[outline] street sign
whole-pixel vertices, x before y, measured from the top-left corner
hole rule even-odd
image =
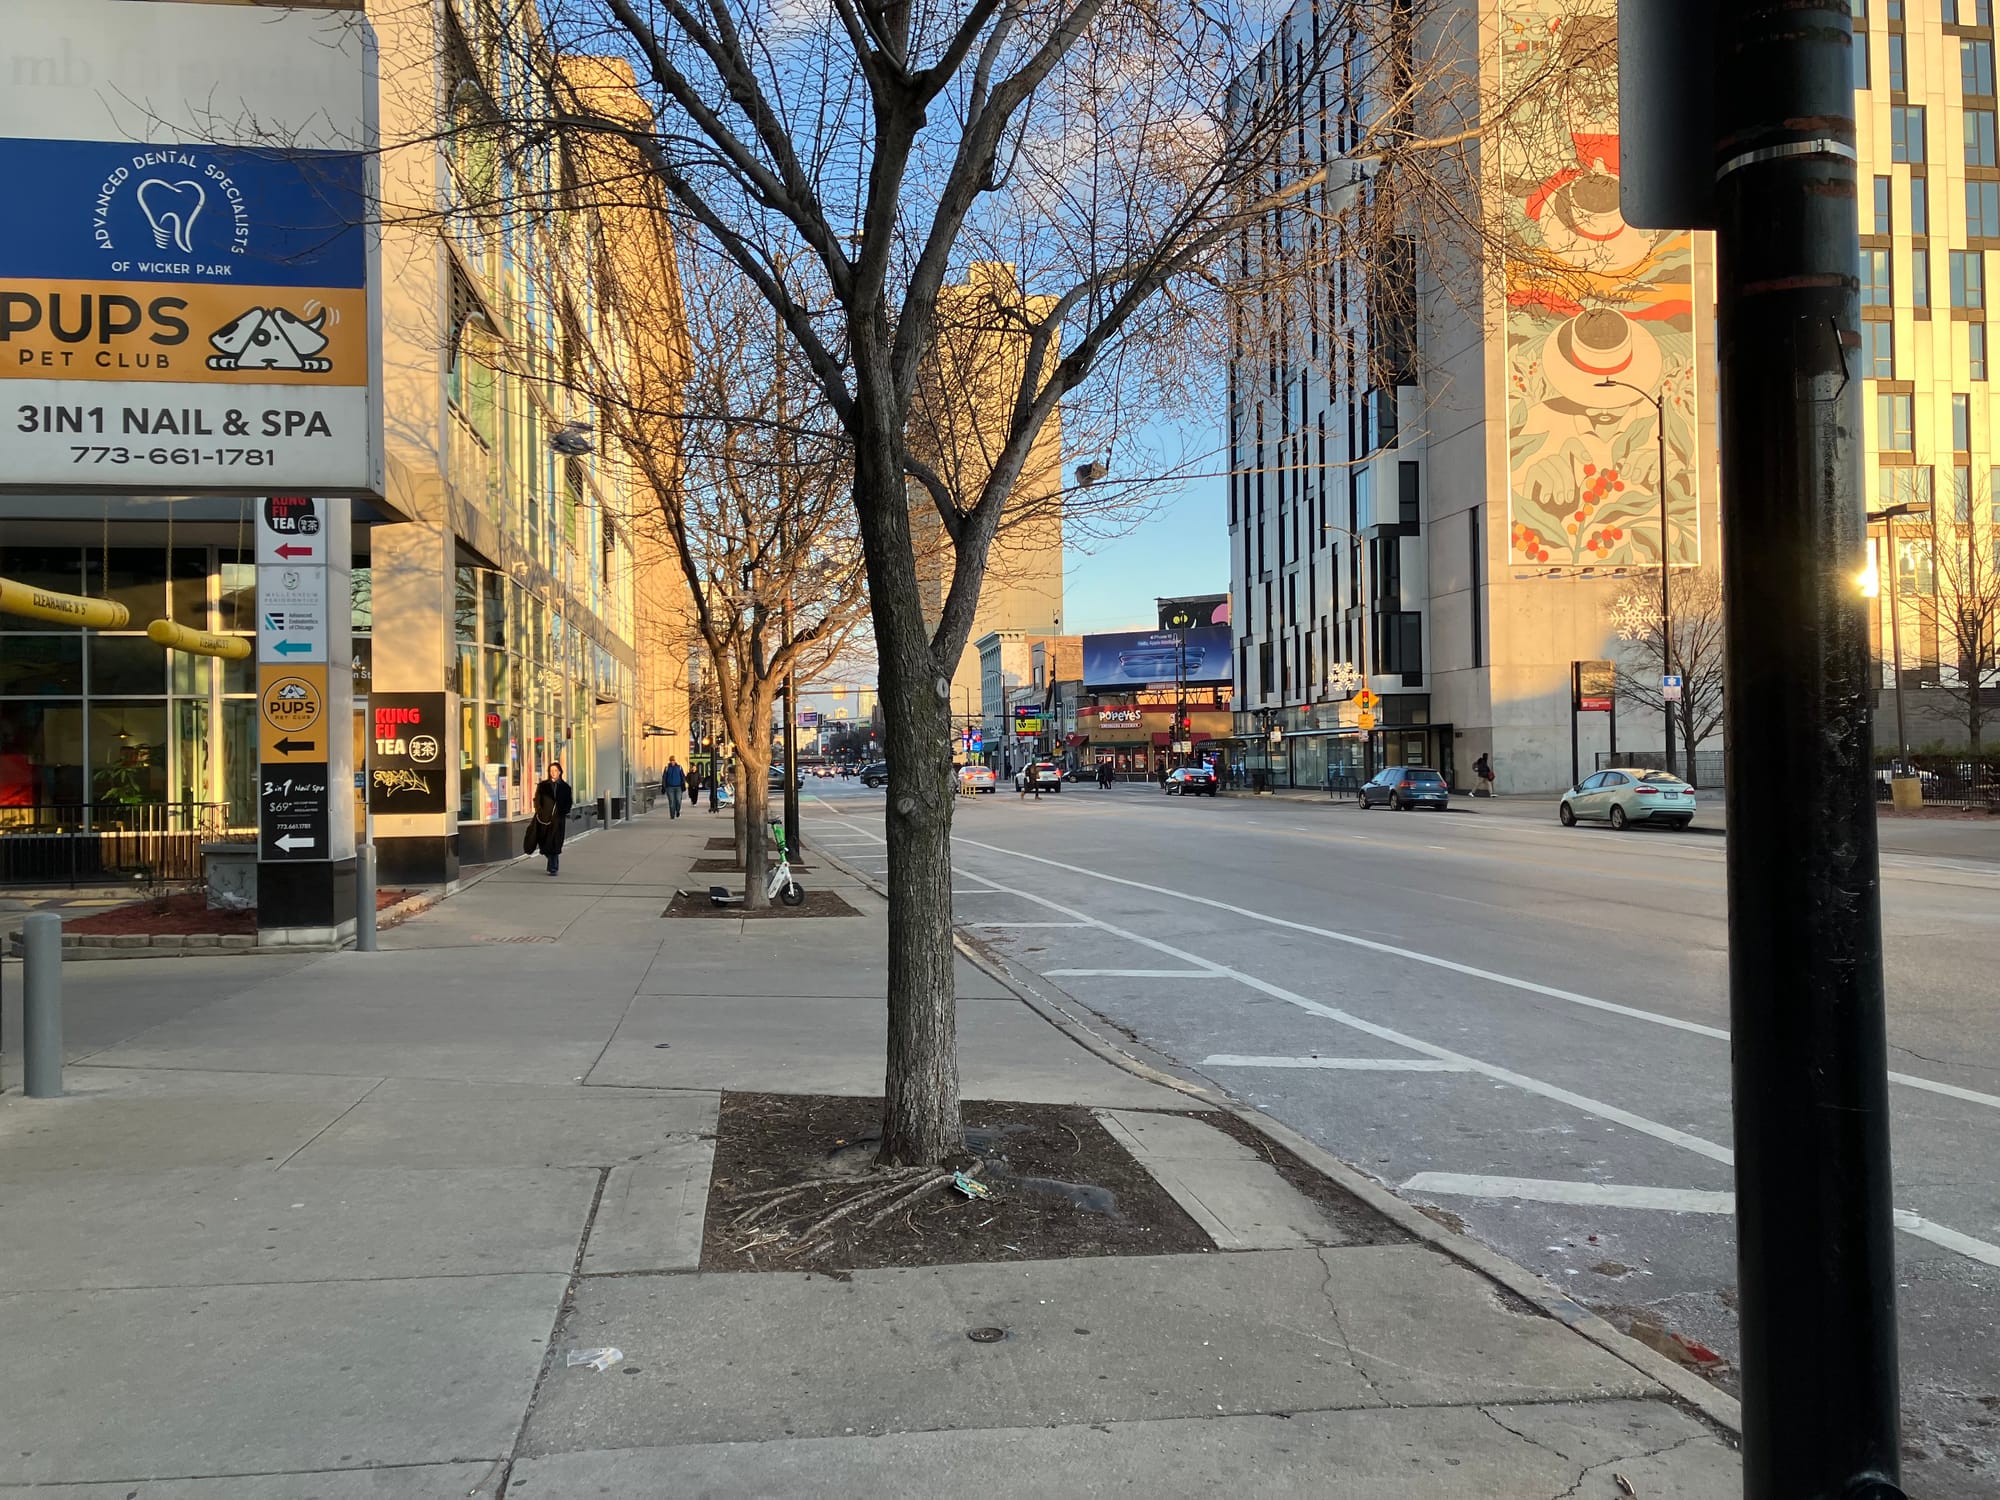
[[[260,771],[260,858],[265,861],[322,860],[329,857],[329,780],[327,764],[323,761],[299,765],[264,765]]]
[[[326,662],[328,649],[327,588],[328,569],[309,565],[260,566],[258,570],[258,658],[260,662]]]
[[[1364,710],[1357,715],[1356,722],[1358,728],[1363,731],[1372,730],[1376,725],[1376,716],[1371,712]]]
[[[1573,662],[1573,712],[1613,712],[1615,703],[1616,671],[1615,662],[1600,659]]]
[[[257,508],[256,549],[259,566],[315,564],[323,567],[327,562],[323,529],[324,519],[320,505],[309,496],[268,496]]]
[[[1372,710],[1380,699],[1370,688],[1364,687],[1354,695],[1352,700],[1360,710],[1364,711]]]
[[[805,729],[814,729],[818,727],[820,718],[818,710],[812,709],[800,709],[796,720],[798,727]]]
[[[1665,674],[1660,678],[1663,702],[1682,702],[1683,681],[1682,676],[1675,674]]]

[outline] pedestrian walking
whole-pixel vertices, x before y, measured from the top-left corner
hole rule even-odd
[[[663,774],[662,786],[670,808],[670,820],[680,817],[683,791],[687,784],[687,773],[680,767],[676,758],[670,756],[669,764]]]
[[[1169,773],[1166,762],[1163,758],[1157,765],[1155,771],[1155,779],[1164,793],[1166,787]]]
[[[566,831],[566,822],[573,804],[573,789],[563,776],[563,768],[559,762],[550,762],[543,779],[536,788],[533,810],[525,837],[524,852],[531,854],[539,852],[546,858],[548,875],[555,876],[559,871],[560,855]]]
[[[1493,794],[1492,788],[1496,778],[1493,764],[1489,753],[1482,752],[1476,760],[1474,768],[1475,776],[1479,784],[1475,789],[1475,795],[1490,798]]]

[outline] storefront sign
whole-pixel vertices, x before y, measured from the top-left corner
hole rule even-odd
[[[443,812],[447,806],[446,695],[441,693],[376,693],[367,704],[370,733],[368,781],[370,810],[378,815]]]
[[[323,761],[295,766],[264,766],[260,783],[260,859],[267,861],[323,860],[329,858],[329,776],[327,764]]]
[[[7,485],[169,493],[220,487],[376,491],[381,483],[374,419],[367,215],[372,81],[365,27],[341,12],[91,0],[8,0],[8,41],[16,78],[0,95],[0,137],[7,137],[11,200],[23,207],[0,242],[0,468]]]
[[[324,566],[259,566],[257,603],[259,608],[258,661],[325,663],[328,646],[327,611],[328,571]]]
[[[1573,701],[1575,712],[1612,712],[1614,708],[1616,679],[1615,663],[1608,660],[1586,660],[1573,663],[1574,697]]]
[[[1141,725],[1143,718],[1143,710],[1134,704],[1130,706],[1107,706],[1098,708],[1097,721],[1101,727],[1135,727]]]

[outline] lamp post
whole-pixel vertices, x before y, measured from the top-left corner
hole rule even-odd
[[[1902,502],[1870,513],[1866,517],[1870,524],[1879,519],[1884,523],[1889,582],[1888,609],[1890,618],[1892,687],[1896,718],[1898,769],[1907,765],[1909,752],[1907,737],[1902,676],[1898,590],[1899,563],[1897,558],[1894,521],[1899,517],[1930,514],[1932,507],[1929,502]],[[1864,597],[1878,598],[1880,567],[1872,563],[1861,579]]]
[[[1662,672],[1664,676],[1675,676],[1673,623],[1671,603],[1667,483],[1667,439],[1664,395],[1656,396],[1628,382],[1607,378],[1595,383],[1601,388],[1620,388],[1632,392],[1654,407],[1657,421],[1658,462],[1657,489],[1659,502],[1661,627],[1662,631]],[[1676,775],[1675,707],[1663,701],[1665,769],[1669,775]]]
[[[1189,765],[1188,755],[1191,750],[1191,732],[1188,713],[1186,639],[1188,630],[1194,623],[1194,616],[1183,606],[1176,610],[1168,622],[1177,634],[1176,705],[1172,738],[1172,750],[1180,765]]]

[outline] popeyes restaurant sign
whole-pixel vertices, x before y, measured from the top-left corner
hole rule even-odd
[[[16,207],[0,245],[0,482],[12,487],[175,491],[225,488],[332,495],[381,491],[368,204],[375,83],[372,37],[359,13],[116,0],[6,0],[10,85],[0,91],[0,118]]]

